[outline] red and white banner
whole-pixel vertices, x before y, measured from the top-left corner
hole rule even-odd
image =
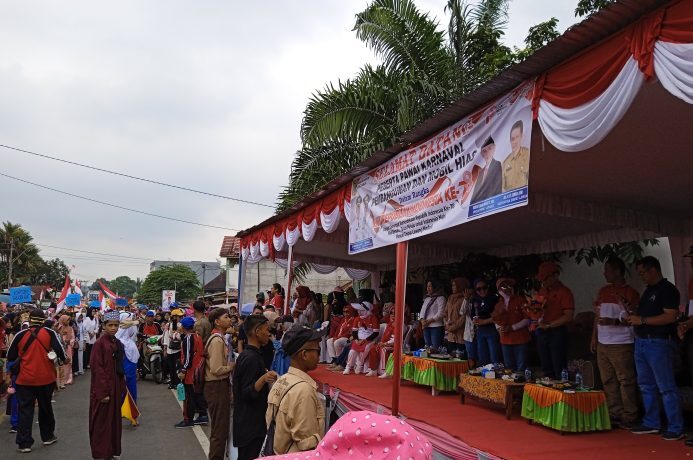
[[[424,142],[399,154],[389,161],[354,180],[352,185],[349,236],[349,255],[434,233],[473,220],[527,204],[532,117],[532,101],[533,83],[526,83],[490,105],[453,125]]]

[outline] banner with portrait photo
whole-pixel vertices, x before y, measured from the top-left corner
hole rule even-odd
[[[163,311],[167,312],[170,311],[171,306],[175,303],[176,297],[176,290],[163,290],[162,293],[162,302],[161,306]]]
[[[400,153],[389,161],[354,180],[352,184],[349,235],[349,254],[354,254],[429,234],[473,220],[527,204],[532,120],[531,102],[533,83],[527,83],[483,109],[440,132],[426,141]]]

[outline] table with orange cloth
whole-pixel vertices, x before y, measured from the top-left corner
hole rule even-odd
[[[464,405],[466,396],[470,396],[505,408],[506,419],[511,419],[513,403],[516,401],[521,402],[523,390],[525,384],[501,379],[492,378],[485,378],[464,373],[459,376],[460,401]]]
[[[536,384],[525,384],[522,405],[522,416],[532,422],[537,423],[562,432],[582,432],[607,430],[611,429],[611,425],[604,391],[586,391],[578,390],[570,393]]]
[[[403,355],[401,365],[401,377],[406,380],[412,381],[422,385],[430,386],[434,395],[439,391],[456,391],[459,383],[459,374],[465,373],[470,369],[467,360],[451,359],[444,359],[424,358],[407,355]],[[394,367],[393,356],[392,354],[388,360],[385,371],[388,375],[392,375]]]

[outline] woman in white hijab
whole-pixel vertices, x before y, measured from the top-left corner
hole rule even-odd
[[[123,360],[123,366],[125,375],[126,385],[134,401],[137,402],[137,389],[136,385],[137,373],[137,365],[140,355],[136,342],[138,330],[138,324],[137,320],[133,318],[131,314],[127,312],[121,312],[120,317],[120,327],[115,337],[123,343],[125,351],[125,356]]]

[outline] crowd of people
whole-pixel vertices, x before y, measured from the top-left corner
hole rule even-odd
[[[89,423],[93,458],[112,458],[120,456],[121,406],[127,393],[137,401],[137,381],[146,374],[142,360],[147,344],[156,343],[162,347],[164,382],[184,395],[182,420],[174,425],[177,430],[210,424],[209,459],[224,459],[232,445],[238,448],[238,460],[316,449],[328,430],[325,396],[309,374],[322,363],[335,372],[386,378],[385,365],[395,346],[395,305],[368,288],[357,293],[337,286],[325,297],[299,285],[289,300],[277,284],[268,293],[258,293],[254,304],[217,309],[199,300],[186,307],[174,304],[165,312],[134,304],[103,311],[91,308],[64,309],[58,314],[38,308],[5,314],[0,343],[8,344],[7,356],[11,390],[9,401],[12,426],[19,452],[31,452],[34,405],[39,407],[39,432],[45,446],[57,441],[51,403],[56,391],[64,390],[89,369],[91,374]],[[404,304],[403,350],[428,347],[432,352],[447,353],[468,360],[471,367],[498,363],[520,374],[529,367],[529,348],[536,347],[539,363],[537,375],[554,379],[563,378],[568,362],[569,325],[575,310],[572,291],[560,281],[560,266],[550,261],[540,264],[536,276],[538,289],[529,295],[518,287],[518,280],[508,275],[494,280],[452,278],[448,293],[435,279],[426,282],[426,295],[420,305]],[[648,256],[637,262],[634,268],[646,287],[642,295],[626,282],[626,265],[613,256],[604,263],[605,286],[596,293],[594,327],[591,341],[613,422],[638,434],[659,432],[666,441],[683,438],[683,417],[672,364],[677,342],[693,324],[693,320],[681,319],[679,290],[662,276],[658,260]]]

